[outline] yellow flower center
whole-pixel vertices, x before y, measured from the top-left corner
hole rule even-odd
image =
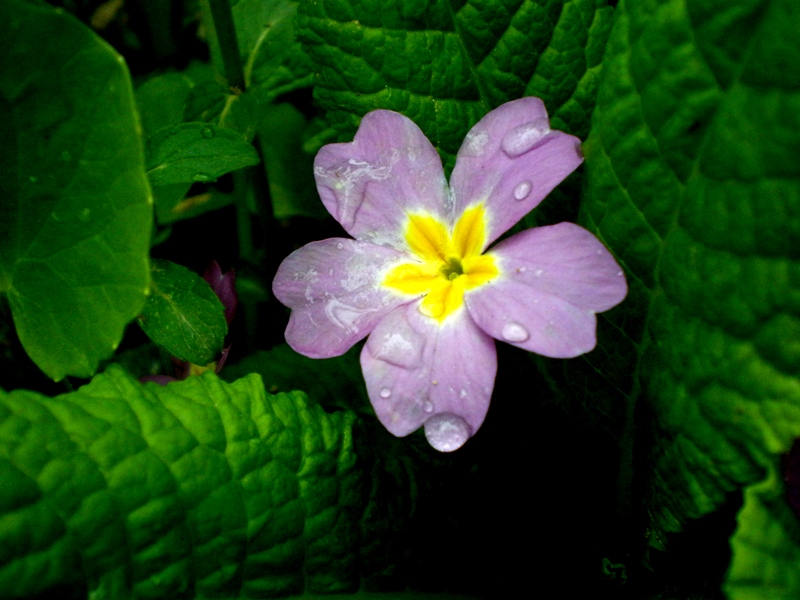
[[[455,225],[451,234],[443,223],[429,214],[409,214],[404,237],[412,251],[421,261],[399,264],[390,270],[382,282],[384,286],[409,295],[424,295],[420,307],[422,313],[441,322],[462,306],[465,292],[483,285],[499,275],[499,270],[492,255],[480,255],[486,236],[486,218],[484,206],[480,204],[466,209]]]

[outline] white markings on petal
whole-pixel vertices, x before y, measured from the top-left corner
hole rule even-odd
[[[478,132],[470,131],[465,138],[464,142],[460,151],[462,155],[475,157],[480,156],[484,152],[489,140],[489,135],[485,132]]]
[[[551,138],[548,134],[550,133],[549,120],[546,118],[539,118],[515,127],[506,133],[501,143],[502,150],[511,158],[519,156],[543,144]]]
[[[501,333],[503,339],[509,342],[525,342],[530,336],[529,332],[520,324],[513,322],[508,322],[503,327]]]
[[[336,192],[337,212],[336,219],[347,229],[353,226],[356,214],[363,201],[365,187],[368,182],[384,180],[390,176],[392,169],[392,164],[379,166],[374,165],[368,162],[349,159],[347,163],[338,165],[330,170],[320,166],[314,167],[314,173],[318,180]]]
[[[375,312],[376,308],[364,309],[360,309],[346,304],[334,298],[329,300],[324,309],[327,317],[336,325],[344,329],[349,333],[357,333],[359,330],[357,323],[358,319],[364,315]]]
[[[459,449],[471,436],[471,428],[467,422],[462,418],[456,415],[449,413],[442,413],[434,416],[427,420],[424,425],[426,438],[431,445],[437,450],[444,452],[449,452]]]
[[[413,369],[421,366],[424,343],[423,337],[407,325],[401,329],[380,335],[372,334],[367,341],[367,345],[370,352],[375,358],[405,369]]]

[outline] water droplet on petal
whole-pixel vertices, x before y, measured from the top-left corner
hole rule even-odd
[[[503,327],[501,334],[506,341],[513,342],[522,342],[528,339],[530,334],[527,330],[518,323],[508,322]]]
[[[367,339],[367,346],[370,352],[375,358],[396,366],[408,369],[413,369],[422,365],[422,355],[425,344],[425,340],[408,325],[399,325],[395,331],[381,335],[374,333]]]
[[[449,413],[443,413],[434,416],[426,421],[424,427],[426,437],[432,447],[442,452],[450,452],[458,449],[468,440],[472,432],[471,428],[467,422],[462,418],[456,415]]]
[[[197,173],[192,177],[192,181],[197,182],[205,183],[209,182],[214,181],[213,177],[205,173]]]
[[[432,403],[427,400],[423,402],[422,408],[424,412],[429,413],[433,411],[434,407]]]
[[[617,274],[618,278],[619,277],[623,276],[623,272],[622,271],[618,271]]]
[[[513,158],[521,155],[544,143],[551,138],[547,135],[550,133],[549,120],[546,118],[539,118],[511,129],[504,137],[501,144],[502,149],[508,156]]]
[[[531,182],[525,181],[515,187],[513,194],[516,200],[523,200],[530,194],[532,187]]]
[[[215,131],[213,126],[210,125],[205,127],[201,130],[201,135],[206,138],[209,139],[214,137],[215,135]]]
[[[385,399],[390,397],[391,395],[391,391],[389,388],[385,387],[381,389],[379,393],[381,398]]]
[[[542,269],[537,269],[534,271],[534,275],[537,276],[541,276],[544,272],[544,270]]]
[[[597,249],[596,252],[597,255],[602,255],[603,253],[602,249]]]
[[[463,399],[464,398],[466,398],[468,394],[467,393],[466,389],[461,389],[459,393],[459,397]]]

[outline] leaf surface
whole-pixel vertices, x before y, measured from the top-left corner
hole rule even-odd
[[[223,305],[208,284],[200,276],[177,264],[164,260],[154,260],[152,264],[152,277],[151,294],[137,321],[151,340],[178,359],[200,365],[205,365],[218,357],[222,350],[227,330]]]
[[[554,126],[579,136],[586,135],[596,92],[603,50],[610,26],[611,10],[604,0],[579,0],[568,2],[557,0],[350,0],[327,2],[306,0],[300,4],[298,23],[300,39],[313,62],[315,74],[315,97],[328,112],[329,121],[340,131],[343,140],[350,140],[363,114],[378,108],[400,111],[418,124],[441,154],[447,172],[452,168],[457,150],[469,128],[492,109],[505,102],[528,94],[543,98]]]
[[[773,466],[767,479],[747,488],[744,493],[744,504],[737,517],[737,528],[731,540],[732,557],[724,588],[730,600],[790,600],[800,597],[800,523],[784,499],[785,490],[780,481],[777,468]]]
[[[253,375],[228,385],[210,373],[165,386],[141,384],[114,366],[77,392],[51,399],[29,391],[0,392],[0,471],[4,484],[0,502],[0,595],[4,597],[30,597],[51,590],[81,590],[99,598],[284,597],[306,591],[313,594],[350,591],[358,587],[360,524],[364,475],[357,464],[352,432],[354,413],[326,413],[320,407],[309,405],[301,392],[267,396],[258,376]]]
[[[50,377],[58,381],[66,375],[91,377],[100,361],[111,355],[122,337],[123,330],[144,304],[149,278],[147,262],[152,221],[152,203],[144,170],[143,151],[129,74],[120,56],[70,15],[40,4],[10,0],[0,3],[0,177],[0,291],[7,294],[19,338],[31,358]]]
[[[163,128],[147,139],[147,173],[152,185],[157,186],[193,182],[212,182],[225,173],[258,163],[259,159],[256,150],[237,132],[205,123],[184,123]]]
[[[786,452],[800,433],[800,355],[797,343],[800,323],[800,140],[795,134],[800,113],[800,8],[790,0],[753,0],[731,4],[707,0],[689,3],[679,0],[630,0],[620,4],[609,44],[591,134],[585,146],[587,186],[581,218],[614,252],[625,268],[631,292],[621,307],[602,315],[598,350],[564,368],[564,380],[583,384],[585,406],[620,424],[627,413],[626,444],[632,445],[632,415],[638,417],[638,449],[651,452],[638,463],[653,467],[645,476],[653,544],[661,545],[663,532],[678,529],[684,520],[709,513],[721,504],[727,492],[760,480],[777,454]]]

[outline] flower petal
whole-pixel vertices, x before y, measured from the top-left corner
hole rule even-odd
[[[446,206],[448,199],[447,185],[438,153],[416,124],[401,114],[385,110],[375,110],[364,116],[353,142],[326,145],[318,153],[314,162],[314,172],[319,193],[325,207],[355,239],[406,249],[403,229],[407,211],[429,212],[441,220],[450,214]]]
[[[432,445],[443,452],[458,449],[481,425],[488,409],[497,368],[495,342],[477,327],[464,309],[441,324],[423,316],[415,302],[394,310],[376,326],[362,350],[361,362],[369,396],[378,417],[387,429],[396,436],[405,436],[425,424],[427,436]]]
[[[273,291],[277,299],[292,310],[285,336],[288,344],[299,353],[314,358],[325,358],[340,355],[369,333],[380,320],[394,308],[410,300],[401,298],[378,284],[384,275],[397,261],[407,260],[404,254],[392,249],[344,238],[334,238],[308,244],[288,256],[280,266],[273,282]]]
[[[549,120],[543,103],[539,98],[527,97],[504,104],[489,113],[470,130],[459,150],[450,183],[455,202],[454,213],[459,216],[470,205],[485,202],[489,224],[484,248],[506,231],[547,196],[558,184],[583,162],[579,138],[549,129]]]
[[[622,270],[613,257],[597,238],[585,229],[571,223],[561,223],[557,225],[526,230],[500,243],[488,253],[495,257],[500,267],[501,275],[490,283],[478,288],[466,296],[465,301],[470,314],[479,327],[491,336],[536,353],[555,358],[569,358],[591,351],[596,343],[596,313],[607,310],[622,301],[628,290]]]

